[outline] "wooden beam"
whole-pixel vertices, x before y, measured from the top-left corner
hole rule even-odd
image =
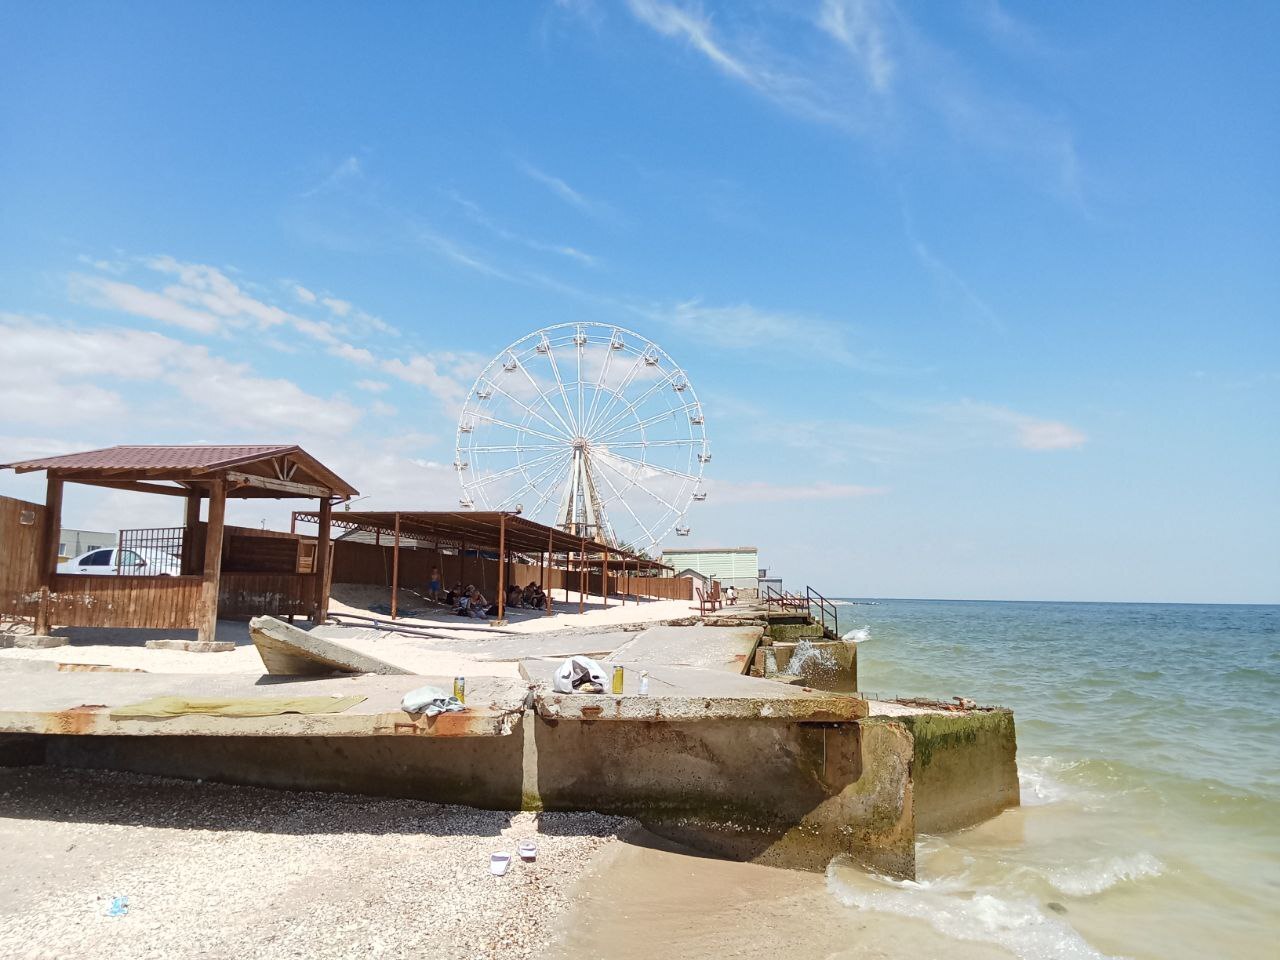
[[[499,519],[498,579],[497,622],[503,622],[505,617],[506,569],[506,516],[502,515]]]
[[[212,483],[205,545],[200,600],[196,610],[197,640],[211,642],[216,639],[226,497],[226,489],[224,481],[218,480]]]
[[[585,608],[586,568],[585,539],[580,541],[579,564],[579,574],[580,597],[579,610],[580,614],[584,612]]]
[[[186,500],[182,551],[180,561],[180,574],[185,575],[193,575],[195,571],[195,545],[196,537],[199,526],[202,496],[197,492],[188,492]]]
[[[327,499],[334,493],[327,488],[312,484],[306,484],[232,471],[228,471],[225,476],[232,489],[248,487],[298,496],[317,497]]]
[[[50,619],[50,594],[58,566],[63,490],[62,478],[47,474],[44,526],[42,532],[40,563],[40,599],[35,618],[35,635],[48,636],[52,626]]]
[[[390,610],[390,616],[392,620],[396,619],[398,610],[399,561],[400,557],[400,514],[396,512],[394,524],[394,537]]]
[[[329,607],[333,549],[331,536],[332,524],[332,505],[327,495],[320,497],[316,550],[312,568],[315,574],[316,596],[313,611],[313,623],[318,624],[326,621]]]
[[[185,497],[191,492],[188,488],[175,486],[165,486],[161,484],[128,480],[114,480],[106,478],[94,478],[70,476],[60,478],[77,483],[138,492]]]

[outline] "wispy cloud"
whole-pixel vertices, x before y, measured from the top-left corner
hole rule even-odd
[[[214,333],[221,327],[222,321],[210,312],[197,309],[167,293],[148,290],[126,282],[81,274],[72,274],[70,291],[74,299],[102,308],[115,310],[202,333]]]
[[[353,155],[342,158],[320,182],[302,193],[303,198],[312,197],[332,190],[349,181],[361,178],[363,174],[362,163],[358,157]]]
[[[1083,431],[1064,422],[1039,418],[999,405],[966,400],[940,406],[937,411],[946,419],[955,422],[983,425],[987,424],[1007,429],[1007,437],[1024,449],[1039,452],[1076,449],[1084,445],[1089,438]]]
[[[880,93],[886,93],[890,88],[896,67],[890,52],[882,23],[883,14],[879,0],[823,0],[817,20],[818,26],[851,53],[861,66],[872,88]]]
[[[779,484],[762,481],[734,482],[722,481],[709,484],[710,494],[716,504],[787,502],[806,500],[841,500],[886,494],[889,488],[821,481],[807,484]]]
[[[589,198],[571,186],[566,181],[527,162],[522,162],[519,167],[525,175],[548,188],[551,192],[565,202],[583,212],[593,216],[600,216],[608,211],[607,204]]]
[[[518,244],[539,252],[550,253],[567,258],[585,266],[594,267],[599,264],[597,258],[569,245],[549,243],[528,237],[511,230],[494,220],[476,203],[453,191],[446,191],[446,195],[463,209],[469,219],[499,238],[508,242]]]
[[[794,15],[767,12],[722,30],[701,5],[665,0],[627,0],[633,17],[662,37],[685,44],[721,73],[801,118],[827,124],[870,139],[880,147],[911,141],[901,133],[926,132],[940,125],[955,140],[1007,165],[1015,173],[1076,204],[1084,198],[1084,177],[1072,130],[1057,109],[1042,109],[1025,97],[995,92],[992,84],[982,82],[976,65],[953,48],[929,36],[902,8],[888,0],[821,0],[807,31],[795,29]],[[994,3],[986,12],[987,28],[1026,40],[1033,32]]]

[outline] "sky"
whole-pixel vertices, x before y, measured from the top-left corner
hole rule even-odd
[[[0,462],[121,443],[297,442],[361,490],[367,509],[456,508],[455,426],[478,370],[512,341],[550,323],[616,323],[660,343],[686,370],[702,401],[714,459],[682,547],[755,544],[772,573],[836,596],[1199,602],[1280,602],[1280,22],[1276,3],[898,3],[876,0],[391,3],[0,4]],[[171,499],[79,488],[68,490],[64,523],[94,529],[181,522]],[[283,526],[293,503],[233,504],[235,522]],[[42,478],[0,470],[0,494],[43,500]]]

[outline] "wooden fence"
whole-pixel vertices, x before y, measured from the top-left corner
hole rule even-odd
[[[261,615],[309,617],[316,601],[317,574],[268,573],[223,572],[220,579],[218,617],[226,619],[246,619]]]
[[[202,578],[197,576],[108,576],[73,574],[55,574],[49,598],[51,624],[79,627],[121,627],[183,629],[195,629],[198,602],[201,594]]]
[[[0,615],[19,616],[34,616],[40,590],[40,546],[46,511],[45,506],[11,498],[0,496]]]
[[[464,585],[473,584],[490,598],[498,583],[498,560],[473,555],[466,556],[429,549],[401,547],[399,563],[399,583],[404,589],[425,590],[433,567],[440,571],[445,590],[457,583]],[[333,582],[376,584],[390,587],[392,576],[394,547],[338,539],[334,544]],[[622,593],[665,599],[693,599],[692,582],[689,578],[624,577],[616,575],[610,570],[610,595]],[[568,588],[575,592],[579,589],[580,575],[578,571],[552,567],[544,573],[538,565],[510,562],[507,581],[522,587],[530,583],[544,583],[546,589],[554,591]],[[587,573],[587,594],[600,595],[601,574]]]

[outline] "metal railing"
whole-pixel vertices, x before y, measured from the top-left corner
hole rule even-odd
[[[818,612],[817,619],[825,631],[830,630],[839,638],[838,606],[810,586],[806,586],[803,594],[780,591],[770,586],[765,586],[763,598],[767,606],[804,613],[813,618],[815,607]]]

